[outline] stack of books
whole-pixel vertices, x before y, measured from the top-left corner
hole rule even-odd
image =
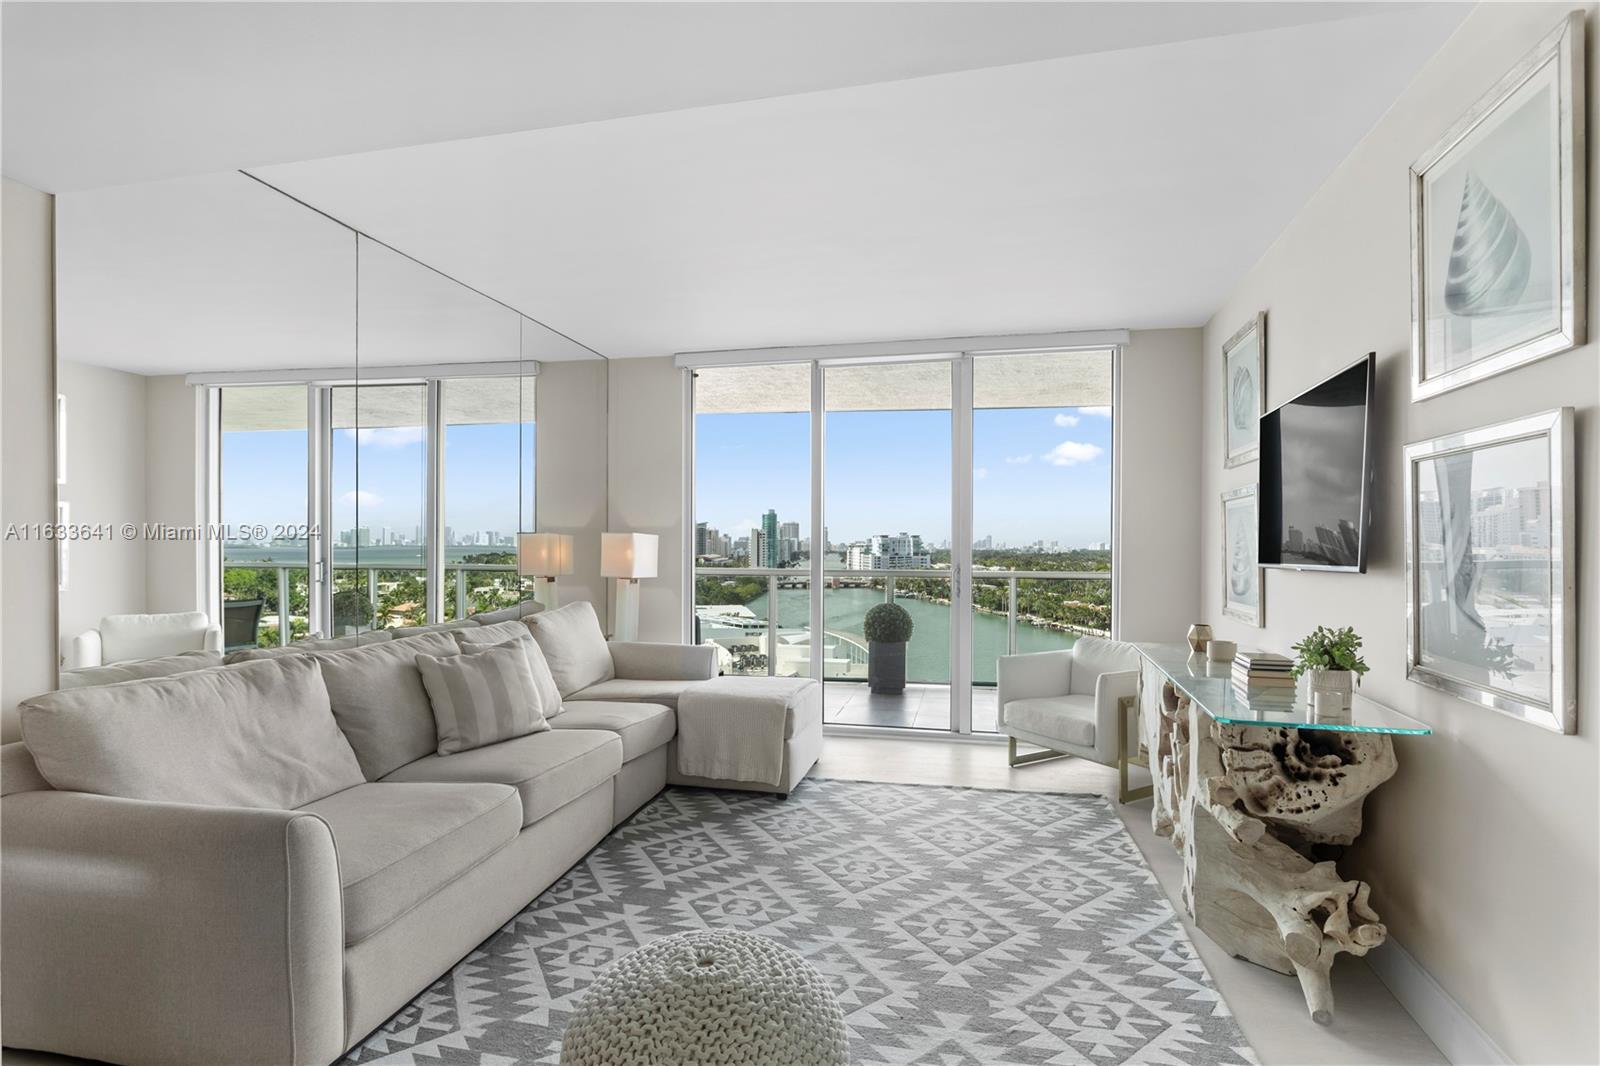
[[[1269,652],[1241,650],[1235,657],[1232,668],[1232,680],[1236,693],[1248,700],[1283,698],[1293,699],[1296,682],[1291,673],[1292,662],[1289,658]]]

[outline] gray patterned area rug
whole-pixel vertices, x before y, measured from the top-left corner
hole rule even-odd
[[[670,788],[611,835],[563,878],[351,1053],[347,1062],[494,1065],[558,1063],[561,1034],[594,977],[622,956],[659,937],[690,930],[727,927],[765,935],[799,952],[831,982],[845,1012],[855,1064],[1236,1064],[1256,1061],[1165,897],[1108,801],[1098,796],[1030,793],[812,779],[785,801],[763,794]]]

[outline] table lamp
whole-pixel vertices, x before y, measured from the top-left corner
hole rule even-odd
[[[654,534],[604,532],[602,536],[601,553],[601,575],[617,579],[616,600],[616,618],[613,637],[619,641],[634,641],[638,639],[639,579],[656,577],[658,573],[658,553],[659,537]]]
[[[556,585],[556,577],[573,575],[573,536],[564,534],[531,532],[518,534],[518,571],[520,575],[535,577],[534,599],[547,609],[559,607],[559,595]]]

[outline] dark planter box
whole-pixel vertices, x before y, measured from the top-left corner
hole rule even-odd
[[[885,694],[899,694],[904,691],[906,674],[906,642],[893,643],[869,642],[868,650],[869,688],[872,693]]]

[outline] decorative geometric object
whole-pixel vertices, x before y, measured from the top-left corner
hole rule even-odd
[[[843,1011],[825,979],[799,955],[766,937],[734,930],[707,930],[672,935],[655,941],[620,960],[594,980],[562,1039],[560,1066],[632,1066],[657,1063],[692,1063],[698,1066],[846,1066],[847,1044]]]
[[[670,788],[612,834],[556,884],[353,1051],[347,1061],[435,1062],[463,1066],[558,1062],[560,1042],[598,976],[624,955],[671,934],[716,929],[757,933],[796,951],[829,982],[844,1012],[854,1066],[920,1063],[1036,1064],[1078,1062],[1205,1066],[1256,1061],[1164,895],[1106,798],[807,779],[786,801],[756,793]]]
[[[1405,447],[1407,678],[1560,733],[1574,733],[1577,725],[1577,643],[1574,409],[1562,408],[1495,425],[1410,444]]]
[[[1411,399],[1415,402],[1585,343],[1586,324],[1586,198],[1584,12],[1572,12],[1459,120],[1411,169],[1413,326]]]
[[[1224,386],[1225,467],[1231,468],[1255,461],[1259,455],[1259,419],[1265,408],[1265,353],[1266,339],[1265,312],[1261,312],[1233,334],[1223,346]]]

